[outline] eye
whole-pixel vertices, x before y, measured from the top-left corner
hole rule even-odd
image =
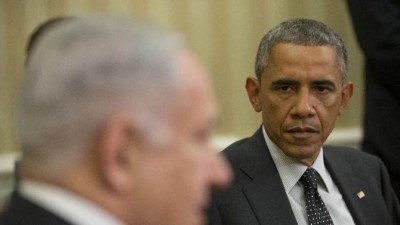
[[[280,80],[274,81],[272,82],[271,86],[271,90],[278,92],[283,94],[296,92],[299,86],[299,82],[295,80],[281,79]]]
[[[331,87],[327,86],[316,86],[314,89],[319,93],[328,93],[333,91],[333,89]]]
[[[286,91],[290,89],[290,87],[288,86],[282,86],[281,85],[280,90]]]
[[[312,82],[312,86],[311,84],[312,89],[315,93],[322,94],[326,94],[334,92],[336,90],[336,86],[335,86],[334,82],[333,82],[329,80],[319,80]]]
[[[327,88],[325,87],[316,87],[316,90],[319,92],[326,92],[327,90]]]
[[[276,89],[283,92],[290,92],[295,90],[295,88],[293,86],[289,85],[283,85],[276,88]]]

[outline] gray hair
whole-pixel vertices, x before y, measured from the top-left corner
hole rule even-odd
[[[341,38],[328,26],[320,22],[310,19],[293,19],[281,23],[269,31],[262,39],[260,43],[256,57],[255,68],[255,73],[259,81],[264,70],[268,65],[268,61],[274,46],[280,43],[285,43],[309,46],[330,46],[335,48],[337,53],[337,61],[339,70],[342,74],[343,81],[347,81],[348,59],[347,51]]]
[[[170,109],[179,85],[176,62],[177,54],[186,47],[183,38],[176,34],[143,22],[118,19],[117,18],[80,18],[68,21],[46,33],[35,48],[25,69],[25,79],[22,92],[22,98],[20,110],[20,130],[23,152],[22,168],[26,168],[42,174],[54,175],[63,171],[75,160],[81,156],[86,144],[94,137],[107,118],[116,113],[128,110],[139,121],[141,128],[159,130],[163,125],[164,118]],[[146,131],[151,136],[157,132]],[[150,140],[158,137],[149,137]]]

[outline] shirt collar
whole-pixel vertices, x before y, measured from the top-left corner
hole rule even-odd
[[[124,224],[115,217],[98,206],[94,203],[80,197],[72,193],[55,186],[35,181],[23,179],[19,185],[18,192],[25,198],[44,208],[67,221],[77,225],[88,225],[92,224],[101,225],[122,225]]]
[[[288,156],[284,154],[282,150],[274,143],[270,139],[265,130],[264,126],[262,126],[263,134],[268,148],[282,181],[287,195],[299,181],[299,180],[308,167],[305,165],[299,162],[295,159]],[[330,188],[328,188],[329,184],[326,184],[327,178],[327,173],[328,173],[324,164],[323,153],[322,146],[320,152],[314,163],[311,167],[315,169],[319,174],[321,178],[321,185],[323,189],[324,187],[328,193]]]

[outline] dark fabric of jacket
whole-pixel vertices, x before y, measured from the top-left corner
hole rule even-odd
[[[16,192],[14,192],[8,204],[4,210],[0,215],[0,225],[71,225],[71,224],[60,218],[50,212],[27,200],[22,197]]]
[[[281,179],[265,142],[261,128],[252,137],[241,140],[233,144],[223,151],[234,171],[235,177],[233,184],[226,189],[214,193],[209,215],[209,224],[214,225],[293,225],[298,224],[293,213]],[[343,197],[354,220],[357,225],[400,225],[400,214],[399,203],[391,187],[387,171],[379,158],[361,151],[342,147],[324,146],[324,161],[327,168]],[[365,197],[360,199],[357,195],[361,191],[365,192]]]
[[[365,56],[364,68],[365,84],[364,123],[363,124],[364,130],[362,150],[380,157],[388,170],[391,180],[392,186],[398,198],[400,198],[400,140],[399,136],[400,120],[400,0],[347,0],[348,7],[359,44]]]

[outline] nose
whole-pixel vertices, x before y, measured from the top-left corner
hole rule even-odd
[[[211,162],[210,169],[211,169],[210,173],[212,184],[212,186],[219,188],[226,186],[231,182],[232,178],[232,173],[231,168],[228,163],[224,156],[220,153],[214,153],[213,158]]]
[[[314,105],[315,107],[313,96],[308,89],[303,89],[298,92],[298,93],[294,100],[294,105],[291,113],[293,118],[301,119],[313,117],[315,114],[315,110]]]

